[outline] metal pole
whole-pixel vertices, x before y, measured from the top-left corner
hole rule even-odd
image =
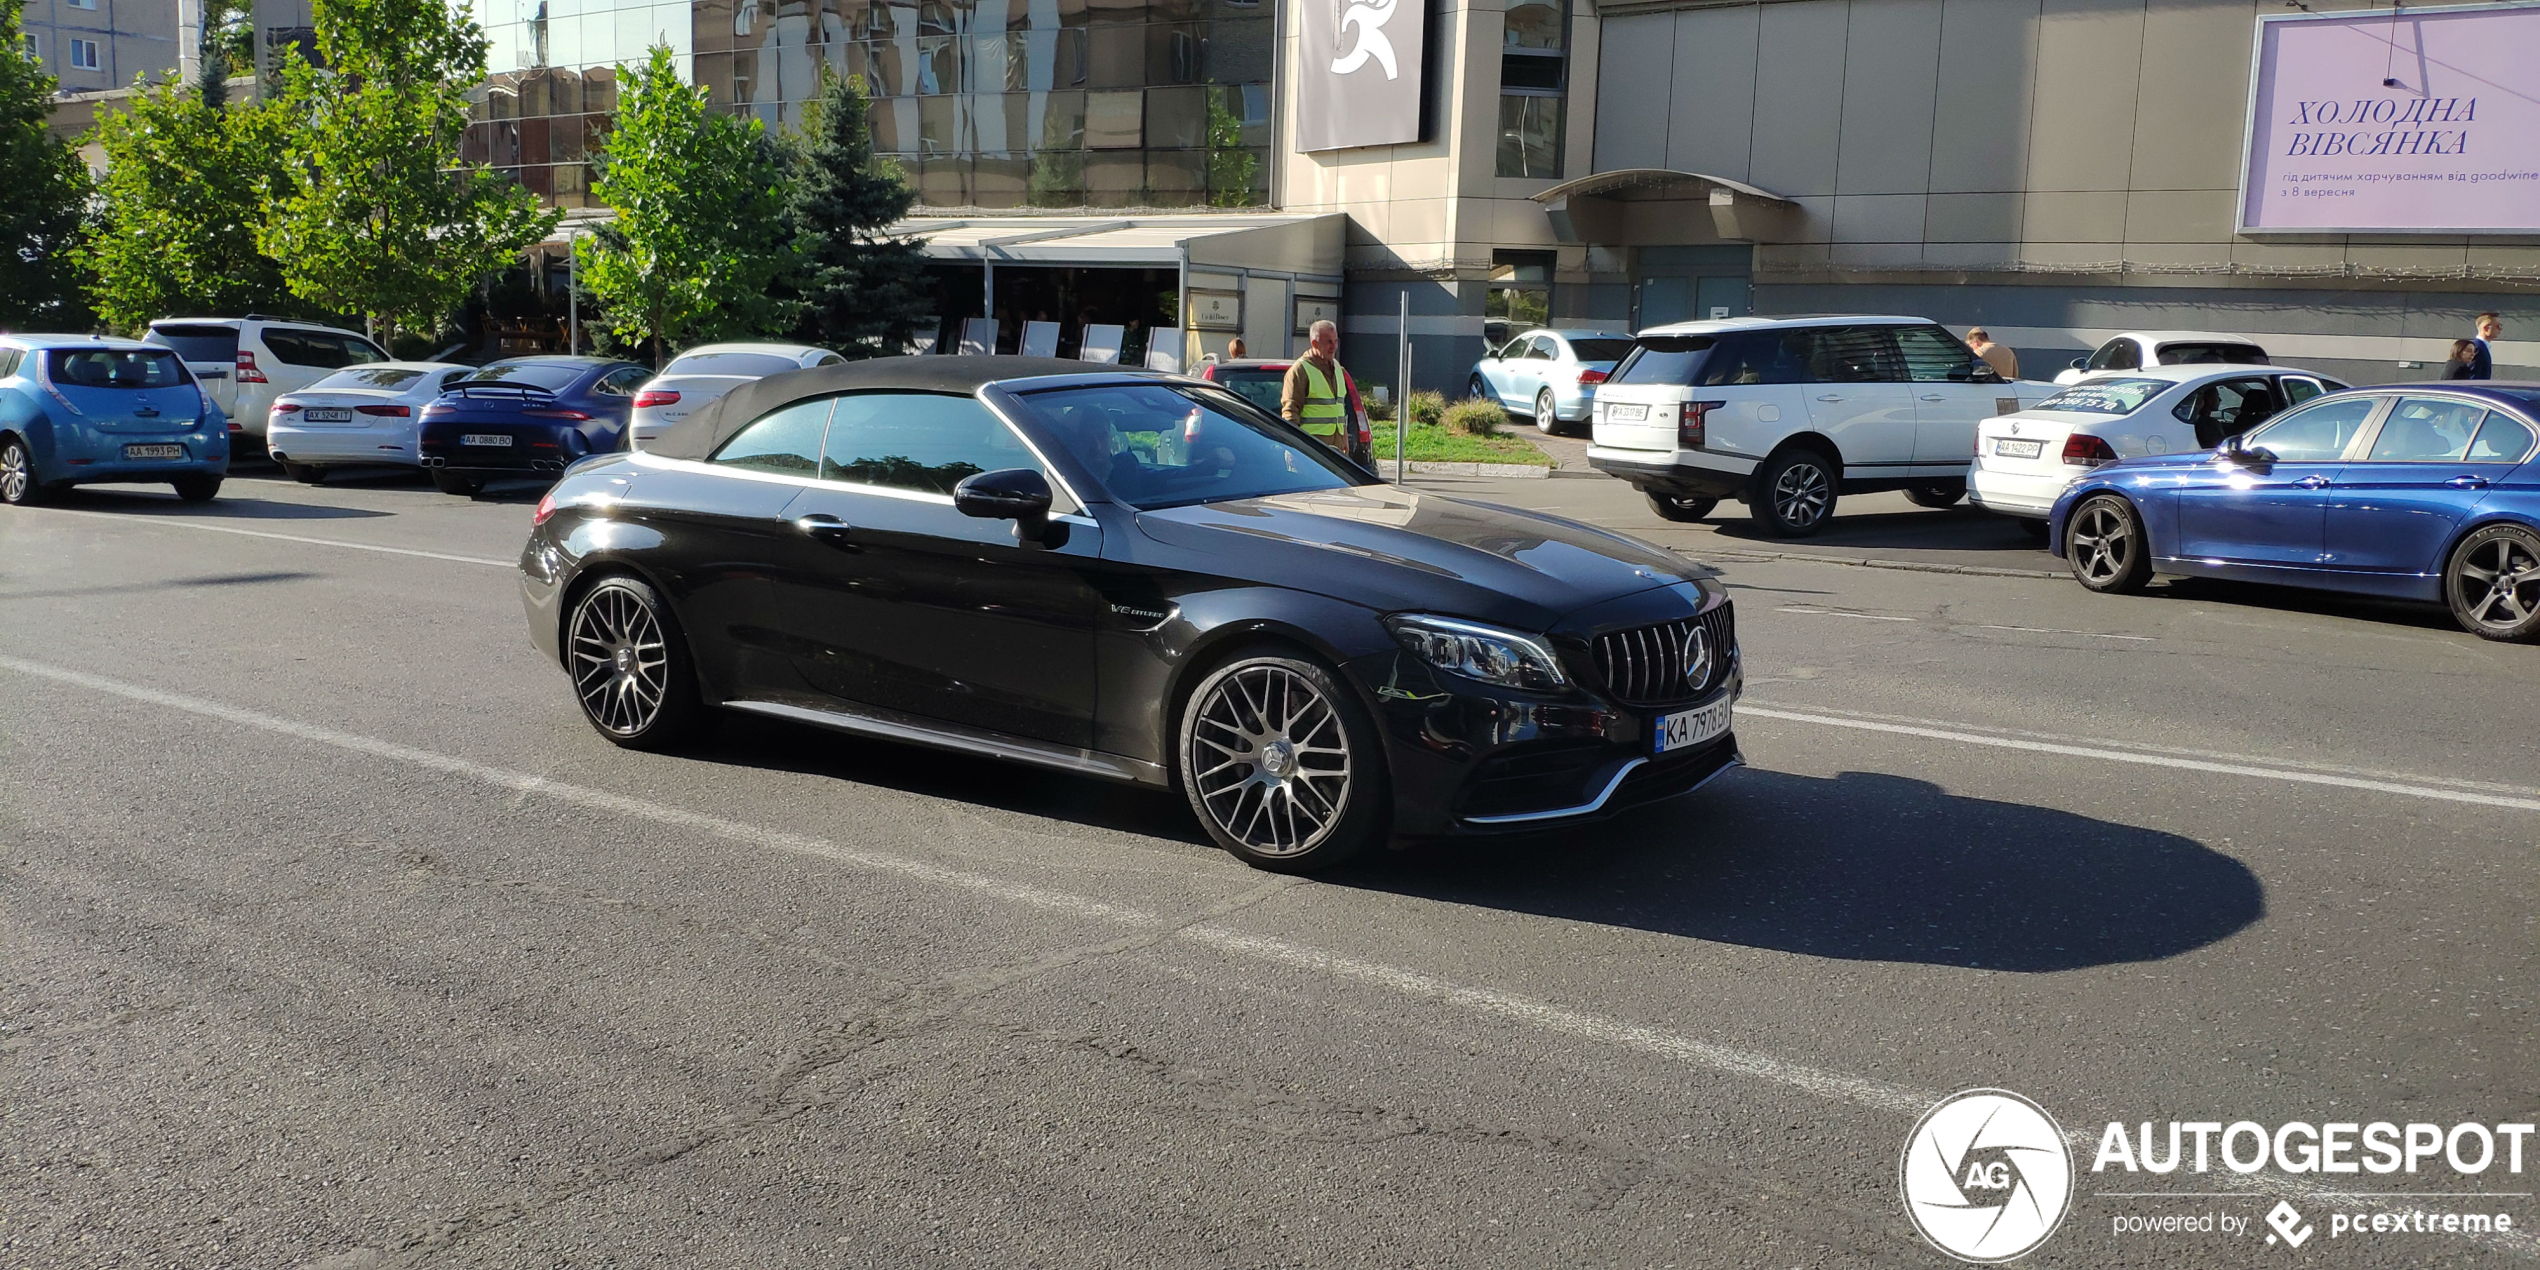
[[[574,248],[577,236],[569,231],[567,240],[568,254],[568,272],[569,354],[579,354],[578,298],[577,253]]]
[[[1400,297],[1398,360],[1395,395],[1397,455],[1396,484],[1406,484],[1409,476],[1406,459],[1406,441],[1410,418],[1408,399],[1410,390],[1411,356],[1408,325],[1409,315],[1409,297],[1407,287]]]

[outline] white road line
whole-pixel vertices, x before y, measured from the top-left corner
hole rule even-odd
[[[1847,718],[1740,703],[1737,713],[1763,718],[1917,737],[2016,750],[2220,774],[2243,776],[2540,812],[2540,799],[2478,792],[2363,777],[2328,774],[1990,735],[1947,728]]]
[[[1849,612],[1819,608],[1797,607],[1780,607],[1775,611],[1786,613],[1829,616],[1893,622],[1914,622],[1918,620],[1910,617],[1881,615]]]
[[[518,567],[517,562],[286,534],[154,517],[142,517],[66,508],[41,508],[36,510],[46,514],[94,517],[125,524],[161,528],[199,530],[322,546],[431,559],[512,570]]]
[[[1153,928],[1171,924],[1165,915],[886,853],[845,847],[822,838],[776,830],[197,698],[0,654],[1,669],[485,783],[491,786],[762,848],[842,863],[1011,902],[1122,925]],[[1235,955],[1356,981],[1483,1015],[1800,1091],[1823,1099],[1906,1117],[1917,1116],[1939,1100],[1941,1093],[1841,1073],[1661,1029],[1614,1020],[1522,995],[1466,985],[1412,970],[1203,922],[1182,927],[1172,936]],[[2253,1192],[2313,1201],[2332,1194],[2296,1179],[2258,1175],[2218,1180]],[[2529,1259],[2540,1258],[2540,1236],[2519,1232],[2474,1239]],[[2064,1135],[2078,1149],[2087,1149],[2091,1136],[2076,1130]],[[1789,712],[1755,710],[1771,717],[1810,718]]]
[[[2149,642],[2157,642],[2155,637],[2148,637],[2051,628],[2003,625],[1980,625],[1973,628],[1979,629],[2071,635],[2117,640]]]

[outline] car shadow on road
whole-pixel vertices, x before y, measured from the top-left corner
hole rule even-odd
[[[2167,958],[2225,939],[2265,915],[2264,887],[2245,864],[2187,838],[2050,808],[1952,795],[1927,782],[1877,773],[1847,772],[1830,779],[1746,769],[1691,797],[1655,805],[1605,824],[1520,839],[1423,844],[1396,851],[1329,878],[1333,882],[1450,902],[1836,959],[1912,963],[2021,972],[2048,972]]]
[[[1945,510],[1920,509],[1901,512],[1839,513],[1816,534],[1800,539],[1783,538],[1770,533],[1755,519],[1730,512],[1717,513],[1708,521],[1717,537],[1774,549],[1805,550],[1825,547],[1978,552],[1994,552],[2034,558],[2039,568],[2055,568],[2061,563],[2046,552],[2040,540],[2006,517],[1961,506]]]
[[[2447,607],[2436,604],[2210,578],[2171,577],[2162,580],[2142,593],[2147,597],[2204,602],[2259,610],[2327,616],[2453,633],[2473,642],[2476,638],[2462,629]]]
[[[109,486],[81,486],[62,493],[52,504],[61,508],[138,516],[156,515],[253,520],[320,520],[388,517],[390,512],[355,508],[276,501],[227,495],[206,503],[185,503],[163,488],[124,488]]]

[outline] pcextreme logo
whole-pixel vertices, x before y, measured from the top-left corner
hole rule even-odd
[[[1910,1134],[1900,1160],[1900,1183],[1907,1212],[1922,1235],[1944,1254],[1973,1264],[2015,1261],[2036,1248],[2054,1233],[2069,1209],[2074,1177],[2073,1161],[2060,1127],[2042,1107],[2024,1096],[2006,1090],[1978,1088],[1955,1093],[1926,1112]]]

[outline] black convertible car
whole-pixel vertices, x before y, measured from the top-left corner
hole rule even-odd
[[[1258,867],[1323,868],[1385,838],[1554,828],[1694,789],[1740,761],[1730,722],[1742,675],[1729,598],[1708,573],[1659,548],[1566,520],[1386,485],[1232,392],[1191,379],[1045,359],[897,357],[781,374],[743,387],[682,421],[641,452],[595,456],[572,467],[540,506],[522,560],[525,607],[535,644],[563,666],[592,725],[622,746],[662,747],[693,730],[710,706],[1181,791],[1214,841]]]

